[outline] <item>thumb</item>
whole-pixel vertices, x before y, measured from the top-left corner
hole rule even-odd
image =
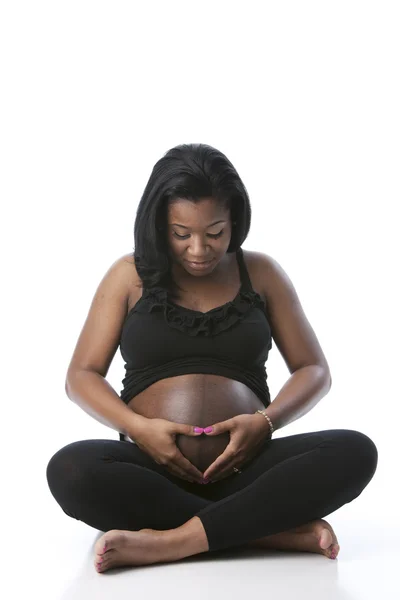
[[[183,424],[181,424],[179,428],[179,433],[189,436],[198,436],[203,434],[203,428],[202,428],[198,426],[194,426]]]
[[[218,435],[225,432],[230,431],[231,427],[231,423],[232,424],[230,419],[224,421],[213,424],[205,428],[204,429],[204,434],[208,436]]]

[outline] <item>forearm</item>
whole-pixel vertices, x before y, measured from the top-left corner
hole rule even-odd
[[[66,383],[66,392],[69,398],[82,408],[85,412],[101,423],[123,434],[134,438],[147,419],[131,410],[121,399],[112,387],[103,376],[95,372],[91,371],[80,370],[68,375]]]
[[[264,411],[270,418],[275,431],[296,420],[310,411],[328,392],[331,386],[331,379],[330,375],[324,368],[317,365],[310,365],[302,368],[294,372],[269,406]]]

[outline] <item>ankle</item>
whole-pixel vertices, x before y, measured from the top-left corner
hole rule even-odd
[[[167,539],[171,545],[171,549],[175,549],[182,557],[209,551],[208,539],[201,520],[197,517],[194,517],[176,529],[168,530],[169,535]]]

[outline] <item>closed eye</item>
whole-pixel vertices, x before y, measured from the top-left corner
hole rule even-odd
[[[208,234],[210,238],[216,239],[220,237],[223,234],[224,230],[223,230],[216,234]],[[176,238],[181,239],[185,239],[190,236],[189,235],[183,236],[180,235],[175,232],[173,232],[173,234]]]

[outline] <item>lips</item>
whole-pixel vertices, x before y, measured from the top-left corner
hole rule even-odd
[[[215,259],[211,259],[211,260],[204,262],[198,263],[194,263],[190,261],[186,261],[190,267],[192,269],[199,270],[203,270],[207,269],[213,264],[214,260]]]

